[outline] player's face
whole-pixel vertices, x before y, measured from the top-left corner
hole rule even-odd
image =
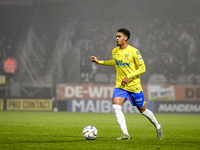
[[[121,32],[117,32],[116,34],[116,38],[117,46],[121,46],[125,44],[127,40],[127,36],[126,36],[122,33]]]

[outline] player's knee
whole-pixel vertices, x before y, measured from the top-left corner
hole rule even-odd
[[[145,112],[147,110],[146,106],[141,106],[143,107],[138,107],[138,111],[139,110],[141,114]]]
[[[121,109],[121,106],[117,104],[114,104],[112,105],[113,109],[114,112]]]

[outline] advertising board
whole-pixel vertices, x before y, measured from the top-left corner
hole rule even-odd
[[[83,85],[65,84],[58,84],[57,87],[57,99],[61,100],[78,99],[85,99],[102,100],[111,100],[113,95],[114,87],[113,85]],[[147,93],[146,90],[147,89],[146,86],[143,86],[144,93],[145,99],[147,98],[146,93]]]
[[[79,100],[71,99],[73,100],[68,100],[68,105],[67,111],[70,112],[84,112],[101,113],[111,113],[113,112],[112,105],[112,100],[84,100],[86,99]],[[138,109],[129,102],[131,101],[128,101],[123,104],[122,109],[124,113],[139,113]],[[153,101],[148,101],[146,104],[148,108],[149,109],[153,111],[154,111],[154,106]]]
[[[0,99],[0,110],[3,110],[4,102],[3,104],[3,99]]]
[[[7,99],[7,110],[20,110],[37,111],[51,111],[52,109],[52,100],[50,99]]]
[[[196,101],[157,101],[159,102],[155,102],[155,109],[154,109],[156,113],[200,113],[200,102]]]
[[[194,101],[200,101],[200,86],[175,86],[175,87],[176,100],[180,100],[191,101],[189,100]]]
[[[148,100],[173,100],[175,99],[175,95],[174,86],[160,86],[152,85],[148,85]]]

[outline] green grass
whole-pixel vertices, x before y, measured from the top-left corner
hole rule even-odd
[[[163,140],[157,140],[156,136],[156,132],[152,124],[143,116],[139,114],[125,114],[126,119],[129,132],[133,139],[126,141],[117,141],[116,138],[122,135],[121,131],[116,121],[114,114],[81,113],[53,112],[18,112],[0,111],[0,150],[51,150],[55,149],[92,150],[98,149],[99,150],[107,150],[111,149],[118,150],[129,150],[127,149],[136,150],[155,150],[159,149],[164,150],[184,150],[186,149],[191,150],[200,149],[200,115],[188,114],[189,115],[166,114],[156,114],[156,117],[163,126],[164,136]],[[88,125],[94,125],[98,130],[98,136],[96,140],[85,140],[82,136],[82,129]]]

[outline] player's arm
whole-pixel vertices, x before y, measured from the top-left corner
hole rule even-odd
[[[115,60],[108,60],[106,61],[102,60],[97,63],[100,65],[113,66],[117,65],[116,64]]]
[[[137,70],[132,73],[127,75],[127,76],[129,79],[134,77],[140,75],[146,71],[146,67],[143,59],[141,55],[137,55],[136,53],[135,57],[135,61],[137,66],[138,66]]]
[[[114,66],[115,66],[116,62],[115,64],[115,60],[106,60],[108,61],[99,60],[94,56],[92,56],[91,59],[91,61],[96,63],[100,65]]]

